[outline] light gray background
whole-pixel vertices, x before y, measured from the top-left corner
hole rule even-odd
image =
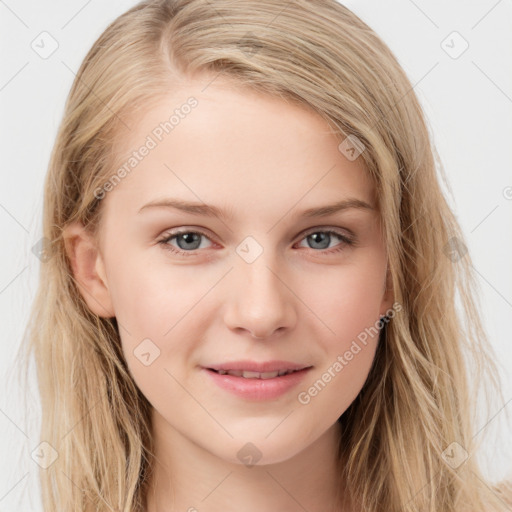
[[[353,0],[344,3],[376,30],[396,54],[415,87],[427,115],[453,191],[450,201],[465,232],[479,282],[482,308],[487,330],[503,374],[505,403],[495,404],[493,417],[485,418],[482,424],[489,436],[481,455],[489,479],[497,480],[511,473],[507,458],[512,455],[509,426],[504,421],[512,406],[512,345],[510,333],[512,313],[512,177],[510,148],[512,132],[512,4],[506,0],[455,1],[397,0]],[[29,396],[30,414],[26,417],[23,410],[24,391],[18,386],[15,359],[37,281],[39,261],[30,250],[41,237],[40,216],[42,204],[42,185],[51,149],[67,95],[76,71],[87,51],[109,22],[133,5],[134,1],[63,0],[50,2],[0,0],[0,34],[2,45],[2,65],[0,71],[1,144],[0,217],[2,248],[0,252],[0,313],[1,317],[0,398],[0,511],[41,510],[38,496],[37,467],[30,454],[38,444],[38,397],[32,374],[32,388]],[[36,45],[46,30],[58,43],[56,51],[45,60],[30,47],[33,41]],[[449,35],[456,30],[470,45],[459,58],[452,58],[464,42]]]

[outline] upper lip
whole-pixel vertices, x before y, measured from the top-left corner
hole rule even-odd
[[[246,361],[235,361],[205,366],[206,369],[221,370],[227,371],[232,370],[251,371],[261,373],[288,370],[300,370],[312,366],[303,364],[286,361],[282,361],[278,360],[261,362],[245,360]]]

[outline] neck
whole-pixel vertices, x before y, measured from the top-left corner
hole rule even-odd
[[[146,512],[224,512],[227,508],[247,512],[259,512],[263,509],[293,512],[304,510],[311,512],[348,512],[348,499],[341,488],[340,477],[340,462],[338,458],[338,445],[341,431],[337,422],[313,443],[287,460],[274,464],[247,466],[224,460],[204,449],[174,429],[158,414],[154,414],[153,428],[155,441],[153,467],[146,504]]]

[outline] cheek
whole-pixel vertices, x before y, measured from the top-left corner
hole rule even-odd
[[[384,278],[383,274],[368,265],[339,267],[336,271],[319,280],[315,280],[318,286],[308,293],[308,304],[321,321],[315,338],[324,355],[321,365],[311,380],[302,387],[297,398],[300,404],[326,412],[326,422],[334,422],[347,409],[360,392],[367,378],[373,362],[379,338],[379,307],[382,299],[383,289],[380,283]]]
[[[191,267],[179,266],[174,267],[141,258],[133,257],[129,260],[124,260],[111,269],[108,283],[112,282],[111,294],[116,316],[134,338],[151,337],[158,339],[163,339],[181,319],[185,318],[199,300],[216,281],[212,275],[211,283],[198,280]],[[151,250],[157,251],[158,247]]]
[[[329,334],[337,346],[344,345],[379,320],[379,312],[383,298],[385,273],[381,260],[370,254],[368,258],[361,258],[353,263],[345,265],[334,266],[318,275],[312,280],[308,279],[304,280],[300,296],[307,297],[307,304],[330,330],[325,327],[326,335],[323,339],[329,339]]]
[[[344,350],[338,350],[322,369],[309,384],[309,388],[303,389],[297,400],[306,407],[311,406],[320,411],[325,411],[327,424],[337,420],[349,407],[359,394],[368,376],[375,354],[376,343],[365,345],[356,341]]]
[[[208,291],[214,287],[219,278],[218,273],[213,272],[199,278],[193,267],[165,265],[161,262],[157,264],[133,257],[122,261],[110,271],[111,292],[114,308],[118,322],[123,350],[128,366],[139,386],[142,390],[154,380],[157,374],[165,380],[170,378],[166,370],[172,373],[179,372],[182,362],[191,360],[204,331],[204,310],[208,301]]]

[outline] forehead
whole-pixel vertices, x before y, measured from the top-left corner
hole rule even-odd
[[[370,202],[374,200],[372,183],[360,159],[349,161],[337,147],[344,138],[335,132],[326,120],[309,108],[278,97],[243,88],[229,81],[209,78],[183,82],[168,93],[148,103],[146,107],[132,113],[126,122],[130,127],[116,143],[117,164],[114,172],[124,166],[124,177],[111,196],[139,199],[138,203],[155,199],[155,194],[172,196],[214,203],[232,203],[241,207],[278,203],[291,205],[301,200],[325,198],[327,203],[349,194]]]

